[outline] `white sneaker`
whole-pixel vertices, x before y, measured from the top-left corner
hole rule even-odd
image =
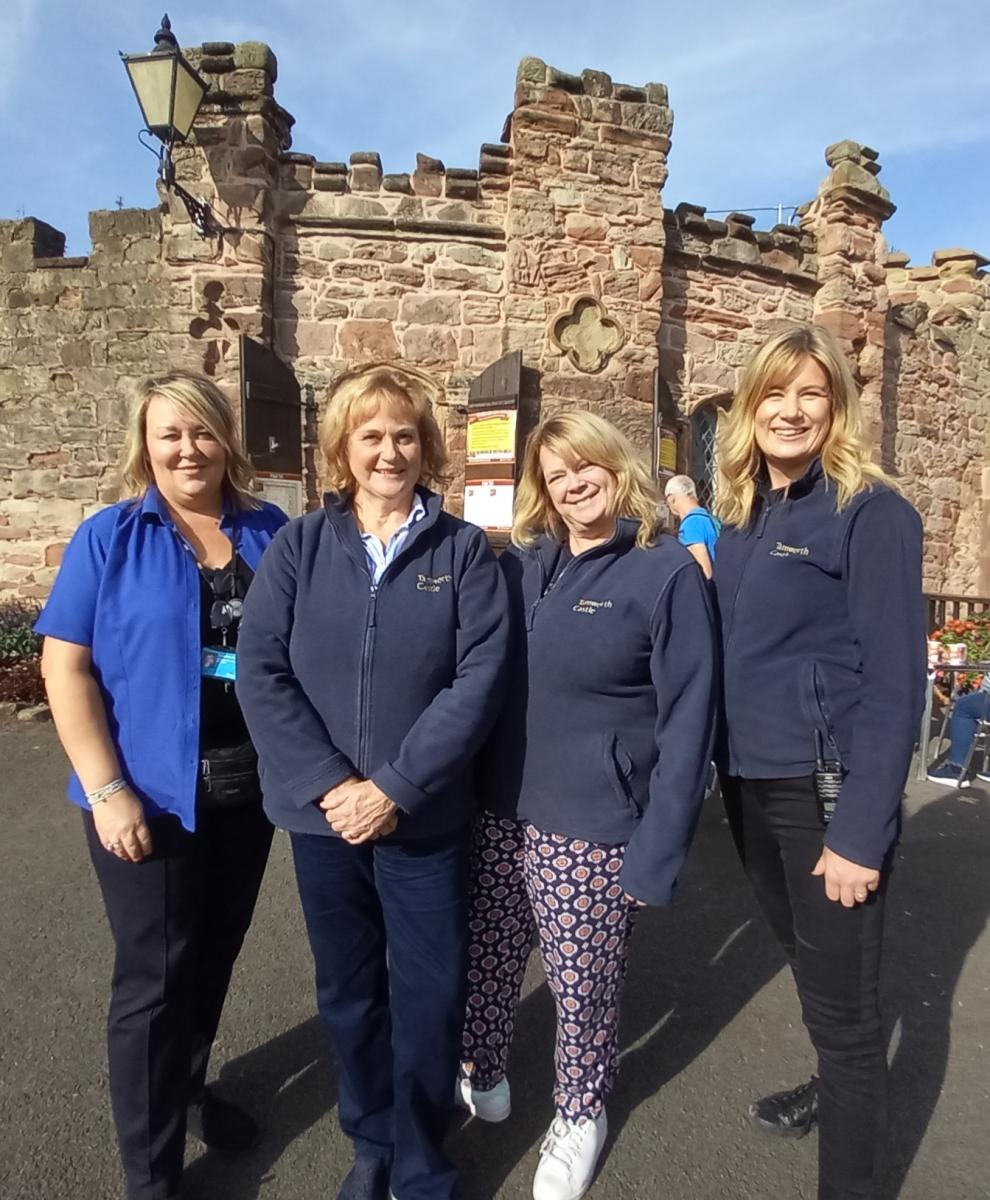
[[[472,1115],[486,1122],[497,1123],[507,1119],[511,1111],[511,1096],[508,1081],[504,1078],[489,1090],[482,1090],[473,1087],[469,1077],[458,1077],[455,1095],[455,1102]]]
[[[533,1200],[577,1200],[585,1195],[592,1181],[596,1165],[607,1136],[607,1118],[603,1109],[597,1118],[591,1119],[584,1117],[572,1121],[556,1116],[543,1141],[540,1152],[540,1162],[534,1177],[533,1186]]]

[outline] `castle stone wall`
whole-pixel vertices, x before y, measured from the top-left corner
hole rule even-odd
[[[990,289],[985,260],[969,249],[938,251],[923,269],[887,252],[882,225],[895,208],[881,182],[877,151],[847,140],[826,149],[829,172],[797,223],[760,231],[744,212],[713,221],[697,204],[663,205],[674,118],[663,84],[627,85],[594,70],[572,76],[531,57],[520,63],[512,111],[500,138],[482,146],[476,166],[455,168],[421,153],[409,174],[386,174],[375,151],[356,151],[344,162],[321,162],[292,148],[292,118],[276,101],[277,62],[267,45],[214,43],[184,51],[211,86],[188,143],[176,150],[177,183],[210,206],[209,228],[201,235],[177,195],[161,187],[159,208],[91,214],[92,255],[67,260],[62,235],[40,220],[0,221],[0,590],[41,598],[51,585],[65,543],[84,515],[117,498],[117,468],[129,396],[137,379],[178,365],[204,371],[236,398],[240,384],[239,336],[258,338],[288,362],[302,385],[306,497],[317,502],[316,419],[329,386],[346,368],[370,360],[400,358],[434,373],[447,392],[440,417],[452,454],[451,509],[461,510],[468,388],[485,368],[511,350],[523,352],[523,403],[531,413],[585,406],[613,419],[651,456],[658,418],[677,438],[677,468],[692,471],[690,417],[699,404],[728,404],[746,358],[765,337],[793,322],[813,320],[836,332],[858,379],[876,454],[921,510],[926,522],[926,584],[931,591],[990,594],[990,459]]]

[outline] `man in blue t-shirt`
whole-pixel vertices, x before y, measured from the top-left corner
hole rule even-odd
[[[665,500],[670,511],[680,522],[678,536],[679,540],[697,560],[706,578],[711,579],[716,555],[716,545],[721,526],[699,502],[694,481],[686,475],[674,475],[665,486]]]

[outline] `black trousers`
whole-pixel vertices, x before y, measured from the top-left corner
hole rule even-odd
[[[140,864],[126,863],[105,850],[97,837],[92,814],[83,812],[86,835],[114,939],[116,952],[108,1019],[108,1053],[111,1100],[129,1200],[163,1200],[177,1191],[182,1171],[187,1105],[202,1095],[211,1051],[234,964],[250,923],[274,833],[258,803],[199,813],[196,833],[185,831],[176,817],[166,816],[150,820],[153,854]]]
[[[797,986],[804,1021],[819,1060],[819,1200],[874,1200],[878,1193],[880,1161],[885,1135],[887,1099],[887,1061],[877,998],[887,869],[882,872],[880,889],[865,903],[849,910],[826,897],[823,879],[810,874],[822,851],[824,827],[817,812],[811,779],[748,780],[735,778],[722,781],[728,818],[741,860],[766,918],[788,957]]]

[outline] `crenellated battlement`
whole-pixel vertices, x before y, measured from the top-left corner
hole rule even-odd
[[[909,255],[901,253],[887,253],[884,262],[886,282],[894,323],[915,333],[926,324],[939,342],[955,345],[957,334],[980,326],[990,331],[990,272],[990,261],[970,248],[954,247],[934,251],[930,266],[911,266]]]
[[[899,252],[889,252],[883,259],[890,283],[902,283],[906,281],[929,282],[940,279],[970,278],[980,280],[988,279],[986,268],[990,266],[990,260],[973,249],[962,247],[953,247],[933,251],[931,264],[924,266],[910,264],[910,255]]]
[[[665,212],[664,223],[667,234],[666,252],[700,269],[736,271],[746,269],[776,277],[782,275],[791,276],[800,284],[816,287],[816,248],[813,235],[795,225],[779,223],[768,230],[755,229],[755,216],[744,212],[731,212],[722,219],[709,218],[704,206],[681,202],[674,210]]]
[[[301,191],[368,197],[415,196],[424,198],[474,202],[507,190],[512,171],[512,149],[507,144],[486,144],[481,147],[478,168],[450,168],[439,159],[420,153],[416,155],[416,170],[410,173],[384,173],[380,156],[377,152],[354,152],[348,162],[322,162],[307,153],[284,153],[280,155],[280,187],[289,193]]]

